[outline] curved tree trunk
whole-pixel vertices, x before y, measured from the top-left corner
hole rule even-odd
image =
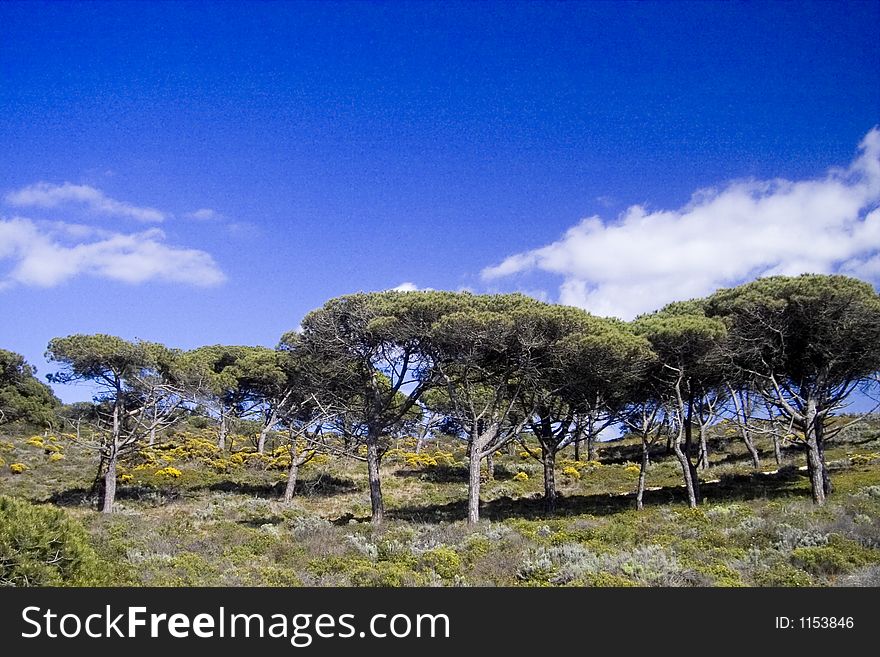
[[[751,457],[753,466],[756,470],[760,468],[760,456],[752,440],[746,427],[742,427],[741,432],[744,443]],[[774,441],[775,443],[775,436]]]
[[[690,507],[695,508],[697,505],[697,498],[694,485],[694,481],[692,469],[692,465],[688,458],[682,450],[678,440],[673,440],[672,445],[674,453],[680,464],[682,470],[683,478],[686,488]]]

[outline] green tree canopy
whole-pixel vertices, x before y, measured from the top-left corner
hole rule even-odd
[[[846,276],[809,274],[796,277],[769,277],[715,293],[707,302],[707,314],[724,319],[729,331],[728,357],[731,363],[753,381],[765,398],[787,416],[803,434],[814,501],[821,505],[832,488],[824,456],[824,444],[828,431],[828,418],[841,407],[857,385],[880,372],[880,297],[870,284]]]
[[[102,512],[112,513],[116,490],[117,461],[123,453],[138,449],[142,440],[160,427],[167,426],[174,421],[181,399],[175,394],[180,375],[178,352],[157,343],[142,341],[131,342],[115,336],[100,334],[88,335],[79,334],[50,340],[45,357],[60,366],[59,371],[49,376],[52,382],[67,383],[78,381],[92,381],[99,389],[98,401],[107,410],[97,409],[99,442],[95,446],[101,456],[99,475],[103,483]]]
[[[22,421],[37,425],[46,426],[51,425],[55,419],[55,414],[60,404],[51,389],[36,378],[34,370],[21,355],[0,348],[0,424],[18,421]]]

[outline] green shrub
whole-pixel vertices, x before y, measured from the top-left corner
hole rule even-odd
[[[97,556],[89,543],[86,531],[80,524],[69,518],[62,510],[46,506],[37,506],[20,499],[0,496],[0,585],[13,586],[82,586],[98,584],[99,573]]]
[[[350,576],[351,585],[361,587],[392,587],[415,586],[423,583],[417,574],[410,570],[404,564],[383,561],[371,565],[354,569]]]
[[[425,566],[434,570],[438,576],[444,579],[452,579],[461,572],[461,559],[457,553],[451,548],[442,544],[424,553],[421,560]]]
[[[809,574],[788,564],[781,563],[773,566],[760,569],[753,576],[754,584],[758,586],[779,587],[802,587],[815,586],[815,583]]]
[[[802,547],[794,549],[791,554],[793,564],[802,569],[816,576],[831,576],[849,572],[856,568],[875,563],[880,559],[880,552],[859,545],[836,534],[832,534],[829,538],[828,546]]]

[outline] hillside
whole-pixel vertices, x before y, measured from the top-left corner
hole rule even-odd
[[[638,475],[639,443],[631,438],[600,444],[596,461],[575,462],[566,450],[558,459],[559,509],[551,518],[543,513],[541,465],[518,447],[496,456],[494,478],[483,485],[482,521],[475,527],[466,525],[467,470],[463,445],[450,439],[413,454],[413,441],[403,440],[384,458],[382,475],[389,520],[381,527],[372,527],[365,464],[355,460],[320,457],[302,468],[295,499],[288,506],[279,500],[286,475],[282,451],[258,456],[247,438],[235,435],[231,451],[217,451],[211,428],[172,431],[157,445],[121,467],[117,513],[99,515],[87,495],[97,466],[96,457],[63,435],[35,436],[29,432],[3,436],[0,445],[0,494],[59,507],[85,527],[99,559],[95,582],[108,585],[334,586],[509,585],[538,586],[811,586],[880,584],[880,421],[873,419],[842,432],[826,449],[835,489],[825,508],[813,506],[801,450],[786,448],[782,465],[776,466],[770,445],[761,443],[762,471],[756,473],[734,431],[722,423],[711,438],[710,468],[700,472],[706,501],[697,509],[687,508],[677,462],[659,445],[652,456],[644,511],[636,511],[633,496]]]

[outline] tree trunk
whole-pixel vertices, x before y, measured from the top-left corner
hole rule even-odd
[[[588,431],[586,437],[588,461],[597,461],[598,459],[596,441],[596,437],[593,431]]]
[[[777,466],[782,465],[782,456],[780,440],[779,436],[775,432],[772,436],[774,455],[775,461]]]
[[[709,466],[708,445],[707,438],[707,432],[705,426],[701,423],[699,428],[700,444],[700,449],[698,465],[700,469],[707,469]]]
[[[824,494],[826,498],[832,493],[832,486],[829,469],[826,460],[824,450],[824,436],[820,428],[818,441],[817,441],[819,460],[822,465],[822,481]]]
[[[112,513],[115,501],[117,480],[117,455],[115,445],[113,451],[107,460],[106,469],[104,473],[104,481],[102,507],[102,513]]]
[[[682,450],[678,440],[672,440],[673,450],[681,466],[684,480],[688,496],[689,506],[693,508],[697,507],[697,500],[692,477],[691,466],[689,460]]]
[[[220,422],[218,432],[218,448],[222,451],[226,449],[226,441],[228,429],[227,426],[227,419],[226,415],[225,410],[221,410],[220,417]]]
[[[824,450],[821,420],[817,415],[816,404],[813,398],[808,398],[804,415],[808,470],[811,484],[811,492],[814,503],[820,506],[825,504],[827,495],[826,490],[830,489],[830,482],[824,460]]]
[[[260,454],[264,454],[267,437],[270,430],[269,427],[263,427],[260,432],[258,437],[257,446],[257,452]]]
[[[544,490],[545,508],[548,514],[555,513],[557,497],[555,478],[555,467],[556,451],[547,445],[542,445],[542,459],[544,474]]]
[[[737,423],[739,426],[742,439],[751,457],[754,469],[760,469],[760,459],[759,454],[751,438],[749,428],[749,420],[752,414],[753,405],[749,401],[749,395],[741,391],[737,391],[730,385],[727,386],[736,411]]]
[[[101,449],[99,464],[92,485],[88,494],[89,499],[97,498],[99,501],[103,500],[104,494],[104,476],[107,460],[106,456]]]
[[[480,448],[472,441],[469,447],[469,471],[468,494],[468,511],[467,520],[468,524],[474,524],[479,521],[480,489],[481,484],[480,475],[480,469],[482,457]]]
[[[680,446],[681,436],[679,431],[679,435],[674,437],[670,435],[668,441],[671,445],[675,455],[679,462],[682,470],[683,478],[687,492],[690,507],[694,509],[697,505],[697,499],[694,487],[692,475],[692,466],[690,461]]]
[[[117,473],[117,461],[119,452],[120,438],[122,430],[122,390],[121,385],[117,379],[116,388],[116,396],[114,401],[112,419],[112,431],[108,444],[110,450],[107,456],[106,467],[104,474],[104,484],[102,494],[102,513],[112,513],[116,495]]]
[[[379,452],[378,439],[374,438],[367,443],[367,460],[369,480],[371,505],[372,509],[372,523],[377,525],[382,523],[384,519],[384,505],[381,488],[380,473],[380,456]]]
[[[649,465],[649,446],[647,441],[643,435],[642,440],[642,451],[640,469],[636,499],[637,505],[637,509],[642,510],[643,508],[643,500],[645,489],[647,469]]]
[[[487,474],[487,479],[490,481],[494,480],[495,469],[494,466],[494,453],[491,453],[486,456]]]
[[[701,499],[699,480],[697,469],[691,458],[693,450],[693,423],[692,419],[693,405],[692,399],[688,404],[688,409],[684,428],[685,440],[683,455],[684,455],[684,461],[690,474],[686,483],[690,487],[689,498],[693,497],[694,502],[693,507],[700,503]]]
[[[807,446],[807,459],[808,469],[811,485],[811,491],[813,502],[817,505],[824,505],[826,501],[823,470],[820,453],[816,444],[812,441],[808,441]]]
[[[298,474],[298,469],[299,465],[296,457],[292,455],[291,465],[289,469],[284,495],[284,503],[290,503],[294,497]]]
[[[759,454],[753,442],[752,441],[747,428],[744,425],[741,429],[741,434],[745,445],[751,457],[753,466],[756,470],[760,468],[760,459]]]

